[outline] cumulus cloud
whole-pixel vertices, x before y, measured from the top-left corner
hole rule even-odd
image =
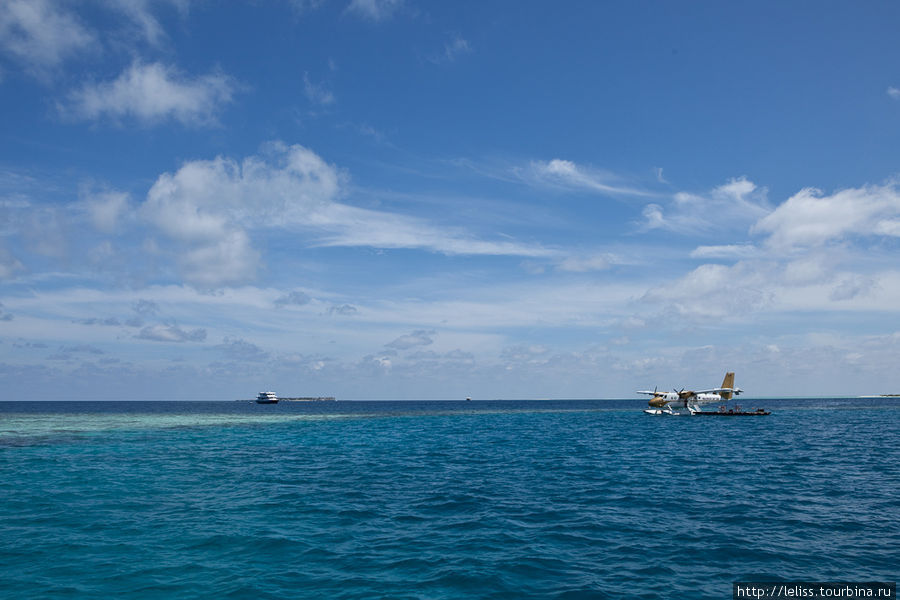
[[[398,350],[406,350],[414,347],[431,345],[433,342],[433,336],[437,333],[432,330],[418,330],[406,335],[401,336],[384,346]]]
[[[224,231],[239,224],[250,227],[269,227],[284,226],[307,222],[310,211],[331,203],[339,195],[342,176],[336,168],[328,164],[312,151],[300,145],[289,146],[279,143],[268,145],[265,156],[248,158],[241,162],[222,157],[185,163],[175,174],[166,173],[159,177],[149,192],[142,211],[148,219],[173,238],[188,240],[219,238]]]
[[[900,237],[900,194],[895,183],[884,185],[845,189],[826,196],[821,190],[810,188],[803,189],[756,223],[752,228],[752,232],[768,234],[767,243],[775,249],[787,249],[819,246],[830,242],[843,240],[853,236],[877,236]]]
[[[66,60],[72,56],[90,49],[97,43],[96,38],[80,21],[75,15],[65,9],[62,3],[45,0],[8,0],[0,4],[0,49],[12,57],[34,75],[45,77],[49,71],[59,66]]]
[[[188,342],[201,342],[206,339],[207,333],[205,329],[199,328],[188,331],[183,329],[176,325],[164,325],[160,324],[143,327],[135,337],[139,339],[162,342],[173,342],[177,343]]]
[[[572,161],[560,159],[553,159],[549,161],[532,161],[526,169],[515,169],[516,174],[525,182],[531,184],[548,185],[573,189],[579,189],[612,195],[648,196],[653,194],[638,189],[617,184],[618,178],[610,173],[578,165]]]
[[[745,230],[753,223],[767,214],[771,209],[768,202],[766,188],[759,188],[752,182],[743,177],[734,179],[704,195],[681,192],[674,195],[673,201],[665,206],[657,203],[646,205],[643,210],[644,221],[641,230],[663,229],[687,235],[708,234],[721,234],[727,231]]]
[[[253,279],[260,262],[260,253],[253,249],[245,228],[282,226],[304,222],[307,214],[317,206],[328,203],[339,193],[340,173],[311,151],[301,146],[288,147],[281,144],[272,144],[268,157],[250,157],[241,163],[221,157],[210,161],[194,161],[186,164],[174,174],[167,173],[159,177],[149,192],[141,210],[144,217],[166,235],[189,246],[188,250],[180,254],[178,260],[182,274],[189,282],[210,286]]]
[[[186,125],[198,126],[216,124],[216,116],[223,106],[230,102],[237,86],[232,78],[222,73],[216,72],[194,78],[187,77],[173,68],[160,63],[144,64],[136,61],[114,81],[87,84],[69,94],[67,104],[59,106],[60,112],[65,116],[77,119],[92,120],[107,118],[117,121],[124,119],[134,119],[145,124],[153,124],[172,119]]]

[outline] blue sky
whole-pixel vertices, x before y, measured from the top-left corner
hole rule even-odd
[[[332,395],[346,399],[566,398],[630,397],[635,389],[717,385],[727,369],[752,396],[900,392],[900,179],[900,75],[896,47],[897,3],[717,2],[434,3],[417,0],[306,0],[228,3],[186,0],[6,0],[0,6],[0,380],[5,399],[248,399],[264,388],[286,395]]]

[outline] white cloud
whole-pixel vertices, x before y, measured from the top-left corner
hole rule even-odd
[[[221,157],[185,163],[174,175],[167,173],[159,177],[149,192],[143,209],[148,218],[171,236],[184,239],[206,239],[219,236],[228,226],[264,227],[287,226],[306,222],[311,211],[330,204],[340,194],[343,176],[338,169],[327,163],[312,151],[300,145],[288,146],[278,142],[267,145],[262,156],[252,156],[239,163],[231,159]]]
[[[151,4],[161,4],[161,0],[112,0],[106,0],[105,4],[109,9],[123,14],[127,19],[131,21],[141,36],[151,44],[158,45],[166,39],[166,35],[160,23],[152,13]],[[168,3],[172,5],[183,14],[187,12],[190,0],[169,0]]]
[[[120,230],[121,222],[130,212],[130,197],[126,192],[104,191],[102,192],[85,194],[82,199],[83,205],[92,223],[97,230],[109,234],[115,233]]]
[[[568,257],[561,261],[558,266],[559,270],[570,272],[585,272],[605,270],[618,262],[617,258],[608,254],[585,257]]]
[[[331,306],[328,310],[328,315],[351,316],[357,315],[359,311],[355,306],[348,304],[341,305],[335,305]]]
[[[61,3],[44,0],[6,0],[0,4],[0,47],[22,64],[33,74],[44,77],[48,71],[59,66],[70,57],[78,53],[91,49],[97,42],[93,34],[84,27],[76,16],[64,10]]]
[[[776,285],[773,281],[772,265],[765,263],[748,263],[740,262],[734,265],[703,264],[678,280],[652,288],[643,296],[642,301],[663,305],[668,310],[682,316],[697,319],[722,319],[740,316],[772,306]]]
[[[427,59],[434,64],[442,64],[455,62],[460,57],[469,54],[473,51],[469,42],[465,39],[459,36],[455,36],[452,40],[444,44],[443,52]]]
[[[674,195],[672,203],[665,207],[658,204],[647,205],[643,210],[644,221],[642,230],[663,229],[687,235],[691,235],[745,231],[751,224],[765,215],[770,211],[765,188],[760,189],[752,182],[741,176],[713,189],[708,194],[702,195],[680,192]]]
[[[433,330],[418,330],[411,333],[399,337],[385,346],[387,347],[399,350],[407,350],[414,347],[427,346],[433,344],[433,336],[437,333]]]
[[[323,106],[329,105],[335,103],[335,96],[324,84],[318,83],[313,83],[309,78],[308,73],[305,72],[303,76],[304,88],[305,94],[309,100],[315,104]]]
[[[766,242],[775,249],[788,249],[819,246],[834,241],[844,240],[852,236],[900,236],[900,193],[894,183],[881,186],[869,186],[841,190],[826,196],[819,190],[812,188],[803,189],[756,223],[752,228],[753,232],[770,234]]]
[[[402,5],[403,0],[352,0],[345,11],[373,21],[378,21],[385,20],[391,17],[396,10]]]
[[[23,270],[23,264],[5,248],[0,245],[0,280],[9,279],[13,277],[17,272]]]
[[[447,61],[453,61],[460,56],[471,53],[472,49],[468,41],[458,36],[445,45],[445,50],[444,55]]]
[[[188,248],[178,250],[178,263],[182,274],[189,282],[209,286],[252,279],[260,261],[260,254],[253,249],[247,232],[254,229],[275,228],[308,231],[308,245],[322,247],[370,247],[392,249],[419,249],[451,255],[492,255],[497,256],[558,257],[560,251],[505,239],[483,240],[464,229],[437,226],[422,218],[352,206],[337,201],[345,193],[346,175],[307,148],[275,142],[267,145],[260,156],[252,156],[240,162],[224,157],[185,163],[177,172],[162,174],[153,185],[140,209],[140,215],[166,236]],[[569,264],[573,269],[598,268],[599,262]]]
[[[231,101],[236,85],[232,78],[222,73],[212,73],[195,78],[186,77],[175,69],[158,63],[146,64],[135,62],[114,81],[89,84],[69,94],[68,104],[59,106],[60,113],[68,117],[89,120],[97,120],[107,117],[115,121],[131,118],[146,124],[151,124],[173,119],[187,125],[208,125],[216,123],[216,116],[223,106]]]
[[[211,288],[226,284],[240,283],[254,279],[260,264],[260,253],[252,248],[247,234],[240,230],[233,230],[224,233],[218,238],[199,245],[179,254],[177,262],[184,278],[194,284],[204,287]]]
[[[391,213],[371,210],[336,203],[311,213],[309,223],[327,232],[316,245],[353,247],[368,246],[387,249],[416,248],[452,255],[476,255],[550,257],[558,255],[558,251],[535,245],[528,245],[510,241],[492,241],[479,239],[461,230],[434,226],[424,219]]]
[[[758,253],[757,249],[753,244],[747,243],[740,244],[720,245],[699,246],[689,254],[691,258],[708,259],[739,259],[752,257]]]
[[[229,358],[233,360],[257,362],[270,359],[270,354],[257,345],[240,338],[226,336],[222,343],[215,348],[220,351]]]
[[[301,14],[318,9],[321,5],[325,4],[325,0],[289,0],[294,9]]]
[[[311,297],[305,293],[300,291],[292,291],[282,296],[281,296],[274,301],[275,305],[280,307],[287,306],[302,306],[308,304],[312,301]]]
[[[896,100],[900,100],[900,89],[892,86],[887,89],[887,94],[892,98]]]
[[[304,147],[275,143],[268,146],[266,156],[247,158],[241,163],[222,157],[207,161],[195,161],[184,164],[175,174],[166,173],[160,176],[151,188],[140,213],[167,236],[188,245],[190,250],[179,255],[180,270],[189,282],[210,286],[253,279],[261,256],[252,248],[246,229],[297,225],[307,221],[307,215],[317,207],[331,202],[339,194],[341,176],[338,170]]]
[[[135,337],[140,339],[163,342],[201,342],[206,339],[207,333],[205,329],[199,328],[188,331],[183,329],[176,325],[154,325],[144,327]]]
[[[616,184],[617,178],[609,173],[581,166],[571,161],[560,159],[553,159],[549,161],[532,161],[527,169],[519,169],[515,171],[522,180],[534,184],[549,185],[575,189],[583,189],[609,195],[624,195],[649,196],[653,194],[641,190]]]

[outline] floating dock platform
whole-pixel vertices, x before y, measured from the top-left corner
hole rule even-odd
[[[691,413],[694,416],[764,416],[769,415],[772,413],[761,408],[754,411],[737,411],[733,410],[721,411],[695,411]]]

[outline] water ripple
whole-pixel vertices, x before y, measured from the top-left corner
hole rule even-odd
[[[721,598],[730,595],[731,582],[744,579],[894,580],[900,559],[900,448],[897,438],[900,411],[881,406],[821,412],[787,407],[768,418],[747,420],[653,419],[631,410],[399,410],[343,410],[334,414],[241,412],[164,414],[3,414],[0,437],[21,441],[0,448],[0,597],[242,598]]]

